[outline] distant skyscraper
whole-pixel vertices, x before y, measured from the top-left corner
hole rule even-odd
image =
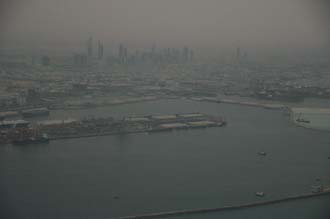
[[[88,57],[92,57],[93,55],[93,41],[92,37],[90,37],[87,42],[87,51]]]
[[[236,49],[236,57],[237,61],[239,61],[241,57],[241,51],[239,47]]]
[[[123,59],[124,55],[124,47],[121,43],[119,46],[118,55],[118,57],[121,61]]]
[[[124,59],[126,60],[128,57],[128,51],[126,47],[124,47]]]
[[[98,42],[98,58],[99,60],[103,59],[104,52],[104,48],[103,44],[99,41]]]
[[[122,63],[125,63],[128,59],[128,52],[126,47],[125,47],[121,44],[120,43],[118,54],[119,61]]]
[[[189,48],[188,47],[184,47],[182,52],[182,56],[184,61],[188,61],[189,55]]]
[[[248,56],[247,52],[244,52],[243,55],[244,60],[245,60],[249,57]]]
[[[135,53],[135,57],[137,61],[140,57],[140,53],[139,50],[136,50]]]

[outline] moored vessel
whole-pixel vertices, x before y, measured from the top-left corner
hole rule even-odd
[[[20,145],[35,144],[45,143],[49,143],[49,139],[47,135],[45,134],[44,134],[40,136],[33,136],[27,137],[16,139],[12,141],[12,144],[16,145]]]

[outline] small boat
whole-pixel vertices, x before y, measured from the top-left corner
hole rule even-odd
[[[319,193],[323,191],[323,190],[322,186],[318,185],[316,186],[312,186],[312,193]]]
[[[268,154],[266,152],[260,151],[262,152],[258,152],[258,155],[262,156],[266,156]]]
[[[300,118],[296,120],[297,122],[304,123],[310,123],[310,121],[305,119]]]
[[[296,120],[297,122],[304,123],[310,123],[310,121],[305,119],[301,118],[301,113],[300,113],[298,118]]]
[[[256,192],[255,195],[259,197],[264,197],[265,195],[265,193],[263,192]]]

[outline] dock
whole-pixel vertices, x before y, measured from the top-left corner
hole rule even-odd
[[[40,124],[38,128],[49,135],[50,139],[54,140],[58,139],[77,138],[99,136],[124,134],[141,133],[152,133],[169,131],[180,130],[198,129],[225,126],[226,122],[220,117],[216,117],[199,113],[190,113],[188,114],[155,115],[150,115],[138,117],[137,116],[129,117],[125,117],[121,119],[107,118],[90,119],[80,120],[69,120],[72,122],[53,124],[55,123],[47,123]]]
[[[50,140],[77,138],[91,137],[111,135],[139,133],[151,133],[169,131],[180,130],[199,129],[224,126],[228,123],[220,117],[195,112],[193,113],[162,115],[130,116],[119,119],[115,119],[111,117],[105,118],[93,118],[77,120],[78,119],[54,120],[48,120],[31,124],[27,123],[24,127],[16,128],[19,125],[7,125],[8,121],[0,123],[0,129],[1,133],[0,138],[0,143],[9,143],[15,141],[15,139],[24,137],[26,139],[35,137],[35,133],[46,134]]]

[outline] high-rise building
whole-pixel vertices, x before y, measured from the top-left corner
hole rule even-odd
[[[124,47],[121,43],[119,46],[118,53],[118,57],[121,61],[123,59],[124,55]]]
[[[236,49],[236,60],[239,61],[241,57],[241,51],[239,47]]]
[[[93,41],[92,37],[90,37],[87,42],[87,51],[88,57],[92,57],[93,55]]]
[[[98,42],[98,58],[99,60],[103,59],[104,52],[104,48],[103,44],[99,41]]]
[[[128,51],[126,47],[124,47],[124,59],[127,60],[128,56]]]
[[[125,63],[127,61],[128,57],[128,53],[127,48],[122,45],[124,44],[121,44],[119,45],[118,58],[121,63]]]

